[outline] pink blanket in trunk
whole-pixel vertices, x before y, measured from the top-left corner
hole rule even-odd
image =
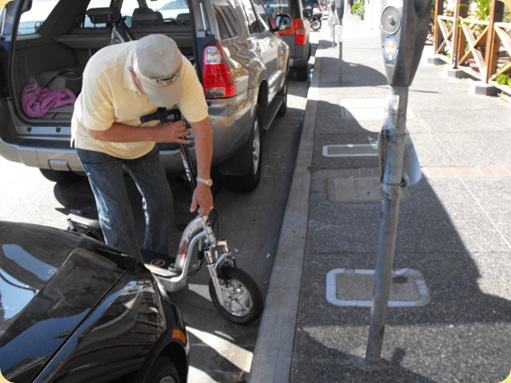
[[[22,97],[22,103],[24,112],[31,117],[38,117],[43,116],[51,109],[70,104],[74,104],[76,97],[69,89],[58,89],[60,90],[44,88],[42,89],[36,84],[29,84],[24,87]]]

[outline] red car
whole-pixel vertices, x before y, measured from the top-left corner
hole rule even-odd
[[[268,14],[274,19],[277,14],[282,13],[289,14],[292,18],[292,24],[291,28],[278,32],[290,48],[289,57],[290,62],[288,66],[296,72],[296,77],[301,80],[306,81],[309,73],[308,66],[308,62],[311,54],[310,41],[310,23],[304,15],[304,8],[301,0],[263,0],[265,8]]]

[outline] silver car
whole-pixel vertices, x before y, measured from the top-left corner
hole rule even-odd
[[[73,110],[73,104],[38,108],[34,113],[23,107],[22,99],[31,85],[43,90],[69,91],[77,95],[81,89],[81,77],[85,64],[96,51],[110,43],[113,22],[122,20],[136,39],[151,33],[163,33],[173,38],[178,44],[182,52],[195,66],[203,85],[208,102],[214,141],[213,165],[218,167],[224,185],[235,191],[247,192],[255,189],[259,182],[262,163],[262,132],[269,128],[275,117],[286,114],[289,47],[275,31],[291,27],[290,15],[279,15],[275,29],[271,24],[261,0],[187,0],[187,9],[181,8],[179,14],[166,19],[160,11],[171,0],[13,0],[3,9],[0,24],[0,155],[12,161],[39,168],[45,177],[55,182],[68,182],[81,176],[82,168],[74,150],[70,145],[70,121]],[[182,164],[177,146],[160,144],[161,161],[169,172],[182,172]],[[189,146],[194,157],[193,141]]]

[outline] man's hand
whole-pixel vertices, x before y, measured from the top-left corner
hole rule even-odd
[[[192,130],[186,128],[186,124],[182,119],[177,121],[168,121],[160,123],[159,127],[162,131],[162,138],[158,141],[165,142],[174,142],[183,144],[187,144],[190,142],[184,138],[188,135],[191,134]]]
[[[192,201],[190,209],[190,212],[195,212],[199,208],[198,216],[200,217],[204,216],[208,214],[212,211],[214,206],[213,201],[212,193],[210,187],[207,186],[201,183],[198,183],[195,189],[192,197]]]

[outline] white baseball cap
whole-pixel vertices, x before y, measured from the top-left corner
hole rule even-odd
[[[183,84],[183,76],[180,76],[183,62],[182,54],[174,40],[167,36],[162,34],[152,34],[137,40],[133,60],[133,67],[137,76],[140,81],[147,96],[152,103],[159,107],[167,107],[178,102],[182,92]]]

